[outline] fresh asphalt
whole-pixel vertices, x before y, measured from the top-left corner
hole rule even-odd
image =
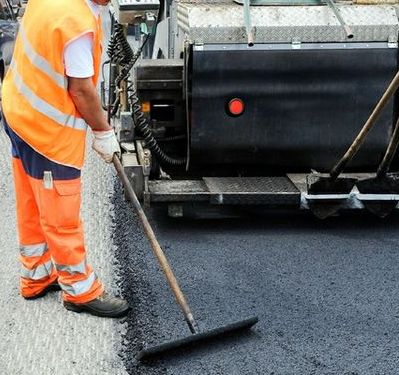
[[[137,219],[124,199],[120,184],[115,180],[113,225],[111,229],[121,276],[120,285],[133,308],[127,319],[127,328],[122,340],[124,349],[120,354],[129,374],[222,375],[272,374],[277,375],[368,375],[399,374],[399,216],[379,220],[367,214],[341,217],[320,221],[309,214],[285,213],[230,220],[177,220],[169,218],[157,210],[150,210],[150,220],[165,251],[202,330],[209,329],[255,315],[261,320],[250,333],[203,345],[195,350],[180,352],[143,365],[134,360],[140,348],[187,336],[189,331],[159,268]],[[104,30],[109,35],[109,22],[105,17]]]
[[[123,269],[122,279],[123,291],[134,308],[127,321],[128,326],[121,355],[130,374],[174,374],[178,375],[211,374],[241,375],[246,374],[397,374],[399,366],[398,350],[399,346],[399,271],[399,216],[393,216],[385,220],[379,220],[366,213],[320,221],[309,214],[283,213],[229,220],[178,220],[169,218],[158,210],[150,210],[150,219],[202,330],[209,329],[255,315],[261,320],[250,332],[164,357],[154,362],[139,364],[134,356],[143,346],[156,344],[188,335],[189,331],[177,307],[136,218],[123,198],[120,185],[116,182],[114,200],[116,212],[113,237],[117,248],[117,258]]]

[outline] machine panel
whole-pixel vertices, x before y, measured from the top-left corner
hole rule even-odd
[[[294,50],[291,45],[256,45],[250,50],[244,45],[239,46],[207,45],[194,48],[193,57],[191,123],[191,165],[209,165],[264,166],[262,173],[272,172],[307,171],[311,169],[328,170],[346,150],[363,125],[378,100],[397,71],[397,48],[388,48],[386,43],[343,45],[338,44],[310,44]],[[391,100],[360,151],[349,167],[361,171],[375,169],[385,151],[395,118],[393,100]],[[241,98],[246,108],[242,116],[231,116],[225,108],[232,98]]]
[[[111,0],[115,13],[115,17],[118,22],[124,24],[131,24],[135,23],[135,18],[145,18],[147,12],[157,13],[159,9],[160,5],[160,0]]]

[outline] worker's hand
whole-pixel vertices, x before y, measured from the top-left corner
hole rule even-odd
[[[106,163],[111,163],[114,153],[120,153],[121,151],[115,134],[113,129],[109,130],[103,131],[93,131],[94,138],[93,142],[92,147],[103,159]]]

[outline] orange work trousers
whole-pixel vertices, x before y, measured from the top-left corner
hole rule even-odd
[[[46,182],[40,179],[36,179],[26,174],[21,160],[13,157],[13,169],[16,195],[17,217],[20,246],[21,276],[20,282],[21,294],[26,297],[32,297],[39,293],[58,278],[58,282],[62,289],[64,300],[76,303],[84,303],[96,298],[103,292],[103,288],[92,268],[87,262],[82,224],[80,218],[81,190],[81,178],[70,180],[51,180],[51,178]]]
[[[57,280],[63,292],[63,300],[75,303],[83,303],[93,300],[103,293],[103,287],[92,268],[87,262],[82,223],[80,219],[81,191],[81,184],[80,171],[75,169],[52,162],[34,150],[19,137],[8,125],[3,118],[4,127],[11,140],[13,160],[13,169],[16,197],[17,218],[20,247],[21,275],[20,284],[21,294],[25,297],[33,297],[41,292],[50,284]]]

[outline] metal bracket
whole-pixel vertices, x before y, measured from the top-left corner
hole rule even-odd
[[[243,3],[244,19],[247,36],[247,42],[249,47],[252,47],[254,44],[254,36],[252,23],[251,19],[250,0],[244,0]]]
[[[149,149],[144,148],[143,143],[145,142],[141,141],[137,141],[136,144],[137,153],[139,164],[143,167],[144,181],[144,195],[143,193],[144,205],[145,207],[149,207],[150,203],[149,184],[149,177],[151,169],[151,153]]]
[[[387,44],[388,48],[398,48],[398,43],[397,36],[392,35],[388,38],[388,42]]]
[[[141,141],[136,141],[136,146],[137,154],[140,165],[142,165],[145,177],[150,175],[151,165],[151,153],[149,149],[145,148],[144,149],[143,143],[145,142]]]
[[[302,45],[301,47],[301,41],[299,40],[293,39],[291,44],[292,48],[292,49],[296,50],[301,49]]]
[[[133,131],[134,127],[133,121],[132,117],[131,112],[121,112],[120,115],[120,117],[121,131],[125,132],[126,131],[130,132]]]
[[[179,218],[184,216],[184,213],[183,206],[178,204],[170,204],[172,205],[168,205],[168,216],[171,217],[175,218]]]
[[[139,200],[143,199],[144,185],[144,178],[143,169],[139,162],[137,158],[137,153],[123,153],[121,161],[125,172],[129,180],[131,185],[137,196]],[[128,199],[128,195],[125,195],[125,198]]]

